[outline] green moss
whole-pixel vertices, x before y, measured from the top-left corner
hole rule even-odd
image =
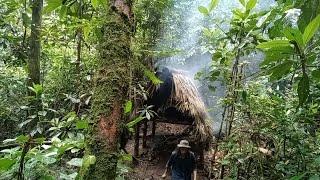
[[[117,159],[117,149],[115,149],[108,144],[102,138],[109,138],[100,136],[97,124],[101,115],[108,118],[112,111],[114,103],[116,102],[121,105],[128,99],[128,95],[130,78],[130,70],[132,55],[130,47],[131,39],[131,26],[128,21],[119,14],[110,10],[106,16],[100,18],[105,19],[105,23],[102,27],[101,30],[103,37],[99,43],[99,55],[98,68],[95,75],[95,84],[92,105],[92,125],[86,141],[87,147],[87,153],[91,154],[96,156],[96,163],[87,169],[86,170],[82,169],[79,174],[81,177],[83,174],[83,179],[93,179],[97,180],[102,179],[109,179],[107,180],[115,179],[116,175]],[[120,122],[116,122],[119,129],[125,118],[121,115]]]

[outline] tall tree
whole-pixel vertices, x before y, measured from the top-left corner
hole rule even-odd
[[[30,44],[30,48],[28,64],[28,85],[31,86],[34,84],[40,84],[40,64],[41,44],[41,24],[42,18],[43,0],[33,0],[31,5],[32,7],[32,14],[31,31]]]
[[[105,20],[105,21],[101,29],[102,35],[99,44],[99,56],[98,68],[95,75],[95,83],[92,108],[93,124],[90,129],[89,135],[87,141],[87,147],[88,153],[95,155],[96,159],[95,164],[91,165],[84,174],[84,179],[106,179],[110,180],[116,178],[117,156],[119,137],[121,130],[121,126],[124,121],[123,111],[122,107],[128,97],[129,92],[130,72],[130,66],[132,58],[132,54],[130,46],[131,42],[133,22],[132,1],[128,0],[109,0],[107,3],[107,11],[101,18]]]

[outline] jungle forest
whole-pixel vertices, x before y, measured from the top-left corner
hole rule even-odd
[[[320,0],[0,0],[0,180],[161,180],[213,180],[217,179],[236,180],[320,180]]]

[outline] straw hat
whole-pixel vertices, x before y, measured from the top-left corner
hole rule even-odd
[[[181,148],[185,147],[183,148],[191,148],[188,141],[186,140],[181,140],[179,144],[178,143],[177,147]]]

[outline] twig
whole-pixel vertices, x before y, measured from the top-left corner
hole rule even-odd
[[[24,171],[24,160],[26,155],[29,150],[30,143],[32,140],[32,138],[29,134],[29,139],[24,145],[24,146],[21,156],[19,164],[18,179],[19,180],[23,180],[24,178],[23,169]]]

